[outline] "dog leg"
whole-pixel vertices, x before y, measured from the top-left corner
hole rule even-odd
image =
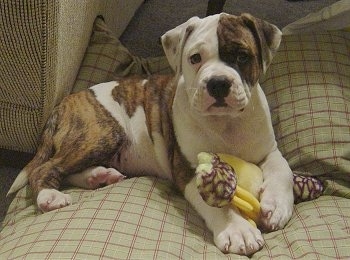
[[[224,253],[233,253],[243,255],[250,255],[261,249],[264,243],[264,240],[259,230],[251,225],[248,221],[243,218],[237,210],[229,207],[219,208],[211,207],[204,202],[199,193],[196,186],[195,178],[185,187],[185,197],[193,206],[206,222],[207,226],[213,233],[216,246]]]
[[[62,180],[69,175],[81,172],[85,169],[97,165],[103,165],[108,164],[111,159],[127,142],[127,137],[122,127],[103,106],[98,103],[94,94],[90,91],[83,91],[66,97],[55,110],[55,114],[50,119],[46,129],[47,137],[41,141],[45,144],[49,141],[51,146],[50,153],[40,165],[28,172],[28,180],[33,191],[33,195],[37,198],[38,207],[43,211],[47,211],[63,207],[71,203],[71,199],[62,193],[57,191],[60,187]],[[100,172],[90,179],[91,185],[93,186],[103,182],[107,183],[115,181],[116,172],[112,173]],[[48,149],[43,150],[45,146],[39,146],[39,154],[46,154]]]
[[[293,196],[293,182],[292,173],[287,162],[282,156],[279,150],[276,150],[268,155],[268,156],[261,166],[264,180],[261,190],[261,223],[264,229],[271,231],[282,229],[288,222],[292,215],[294,199]]]
[[[61,180],[60,167],[56,167],[56,160],[49,160],[29,173],[28,179],[30,184],[33,191],[34,197],[36,198],[37,206],[44,212],[60,208],[68,205],[71,203],[71,199],[69,195],[66,195],[58,191],[57,190],[60,185]]]
[[[64,180],[65,183],[75,186],[87,189],[95,189],[99,187],[108,185],[122,181],[126,177],[114,168],[106,168],[102,166],[92,167],[85,170],[80,173],[75,174],[67,176]]]

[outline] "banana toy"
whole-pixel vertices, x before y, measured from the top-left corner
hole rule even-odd
[[[258,200],[258,195],[259,189],[263,181],[261,169],[253,164],[247,162],[232,155],[218,153],[218,154],[202,152],[198,154],[198,160],[199,164],[196,170],[197,176],[197,187],[204,201],[209,205],[215,207],[223,207],[231,204],[240,210],[242,214],[252,225],[256,226],[260,210],[260,204]]]
[[[257,166],[251,163],[245,161],[232,155],[219,153],[209,153],[203,152],[198,154],[198,160],[199,164],[196,170],[197,176],[197,187],[203,199],[208,205],[216,207],[223,207],[231,204],[240,210],[244,217],[255,226],[260,212],[259,193],[260,188],[263,182],[263,177],[261,169]],[[324,189],[321,181],[316,178],[309,176],[302,176],[306,173],[294,171],[293,176],[294,185],[293,190],[295,203],[312,200],[317,198],[322,195]]]

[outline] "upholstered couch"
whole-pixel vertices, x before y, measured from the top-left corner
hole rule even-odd
[[[121,34],[143,0],[130,0],[126,1],[120,0],[86,0],[82,1],[68,0],[32,0],[28,1],[14,0],[1,0],[0,5],[0,15],[1,19],[0,34],[0,148],[32,153],[36,149],[39,135],[53,107],[66,95],[71,92],[74,83],[90,37],[93,23],[97,15],[103,15],[107,23],[117,37]]]
[[[261,83],[270,104],[273,124],[280,149],[295,172],[318,177],[324,185],[324,192],[318,199],[295,204],[292,218],[284,229],[263,235],[266,243],[262,250],[253,255],[251,259],[350,259],[350,229],[350,90],[350,32],[343,27],[349,25],[350,9],[345,0],[335,11],[331,8],[322,13],[314,15],[286,28],[281,47]],[[248,259],[246,257],[221,253],[214,245],[211,232],[207,229],[202,219],[168,181],[157,178],[140,177],[127,179],[119,183],[91,191],[64,186],[64,191],[72,195],[73,205],[43,214],[38,211],[32,200],[30,187],[26,186],[18,192],[9,209],[0,234],[0,259],[199,259]],[[72,91],[79,91],[97,83],[132,74],[170,73],[165,57],[147,59],[133,56],[118,40],[116,35],[102,19],[98,18],[94,23],[93,32],[78,73]]]

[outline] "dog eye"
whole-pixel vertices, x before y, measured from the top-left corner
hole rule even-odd
[[[191,56],[190,55],[190,60],[191,64],[194,64],[192,65],[200,63],[202,61],[201,56],[199,53],[197,53],[195,54]]]
[[[237,55],[237,62],[241,64],[244,64],[248,62],[250,58],[249,54],[244,51],[239,51]]]

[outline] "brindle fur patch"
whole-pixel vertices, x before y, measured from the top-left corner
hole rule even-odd
[[[221,60],[225,62],[230,66],[237,70],[243,80],[247,82],[250,86],[254,86],[258,81],[261,71],[262,64],[261,66],[260,52],[257,41],[260,40],[255,38],[251,30],[247,26],[244,20],[241,16],[237,16],[222,14],[219,20],[217,32],[219,44],[219,55]],[[248,57],[247,62],[243,63],[239,62],[239,54],[245,53]]]
[[[129,117],[132,117],[138,107],[143,107],[146,117],[146,122],[149,134],[152,139],[152,133],[154,132],[163,134],[164,133],[164,127],[168,128],[168,124],[162,124],[162,120],[165,120],[170,123],[171,119],[167,113],[171,110],[171,106],[174,93],[174,88],[168,87],[171,76],[161,75],[155,75],[145,79],[140,76],[136,76],[120,80],[118,85],[113,89],[112,94],[114,100],[124,107]],[[169,130],[165,130],[167,134]],[[160,118],[162,117],[166,117],[165,119]]]
[[[51,150],[51,157],[38,167],[34,167],[42,160],[36,156],[26,169],[28,172],[28,178],[35,194],[45,188],[52,188],[59,189],[63,176],[81,171],[91,166],[98,165],[106,165],[115,152],[128,142],[125,132],[122,128],[111,116],[108,111],[97,102],[92,91],[86,90],[66,97],[58,107],[57,106],[48,122],[42,137],[42,144],[39,148],[37,154],[41,154]]]
[[[172,76],[155,75],[148,78],[147,81],[138,76],[133,77],[120,81],[118,85],[112,92],[113,98],[120,104],[124,106],[130,118],[135,113],[138,106],[143,106],[146,116],[146,122],[149,135],[153,141],[152,134],[157,133],[161,134],[163,137],[167,147],[168,157],[172,170],[172,176],[175,183],[180,190],[184,191],[186,184],[194,177],[194,171],[187,160],[183,156],[177,143],[172,124],[172,105],[175,92],[175,83]]]

